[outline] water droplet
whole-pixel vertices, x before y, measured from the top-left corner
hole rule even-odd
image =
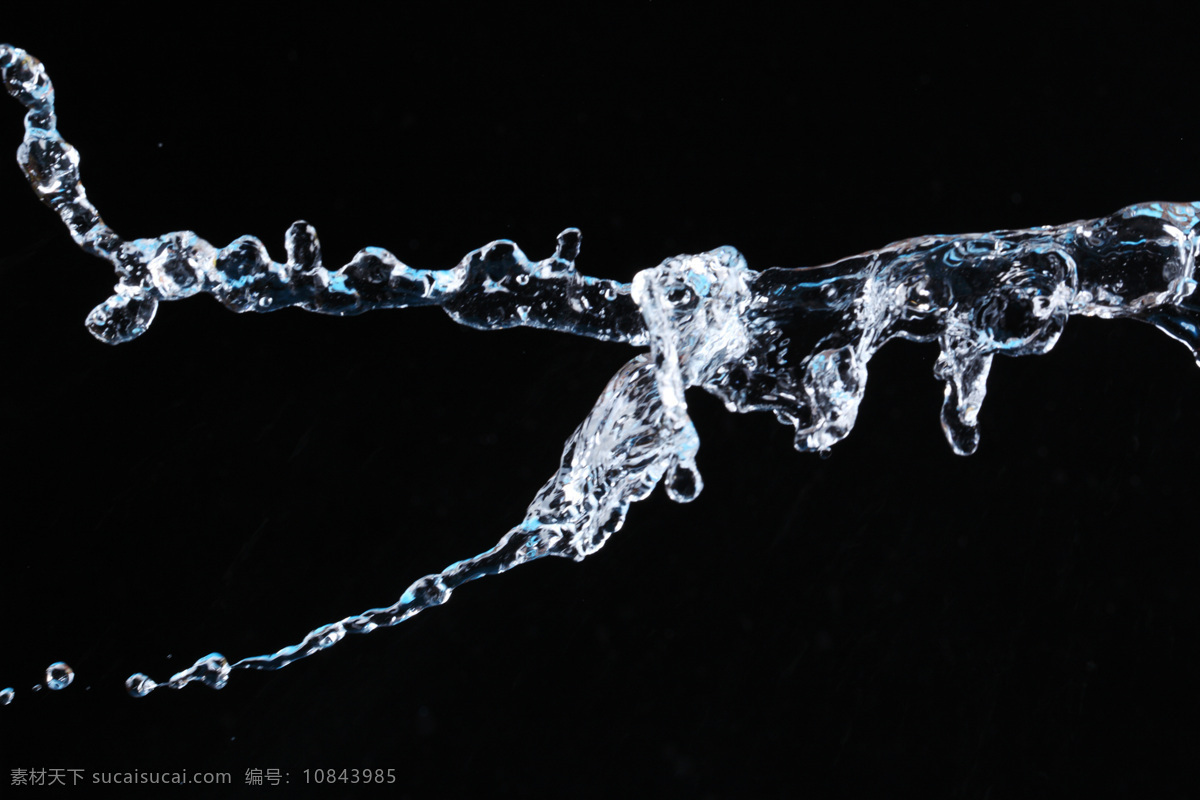
[[[516,276],[515,281],[520,285],[527,285],[530,279],[529,275],[525,273],[521,273]]]
[[[11,703],[15,695],[15,690],[10,686],[0,690],[0,706],[6,706]]]
[[[135,673],[126,680],[125,685],[127,692],[134,697],[144,697],[156,688],[157,684],[145,674],[141,673]]]
[[[56,691],[64,689],[69,686],[73,682],[75,675],[74,671],[70,666],[63,662],[55,662],[46,669],[45,676],[45,685],[50,689]]]

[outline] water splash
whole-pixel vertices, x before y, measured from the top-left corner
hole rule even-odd
[[[0,76],[8,93],[28,108],[18,160],[39,198],[58,214],[81,249],[111,263],[118,279],[112,295],[89,314],[86,327],[101,341],[120,344],[143,334],[152,323],[161,302],[207,293],[238,313],[291,307],[344,316],[376,309],[437,305],[462,324],[489,330],[527,325],[647,348],[618,371],[566,445],[558,471],[538,492],[522,520],[487,551],[414,581],[394,605],[365,611],[312,630],[294,645],[232,663],[214,652],[160,684],[140,672],[125,683],[134,697],[195,682],[222,689],[235,669],[278,669],[333,646],[348,636],[393,626],[446,600],[464,583],[551,555],[581,560],[600,549],[624,523],[630,504],[647,496],[661,481],[675,502],[691,501],[703,488],[695,460],[699,440],[688,413],[684,390],[698,387],[720,398],[731,412],[770,411],[793,430],[796,449],[824,454],[852,431],[866,387],[868,363],[893,338],[939,345],[934,375],[945,384],[942,431],[956,454],[971,454],[979,444],[978,418],[993,357],[1045,354],[1056,344],[1070,315],[1137,319],[1154,325],[1196,352],[1200,343],[1200,309],[1189,302],[1194,290],[1199,203],[1135,204],[1103,218],[1021,230],[909,239],[819,267],[752,270],[733,247],[670,258],[626,284],[582,275],[575,268],[582,238],[576,228],[561,232],[553,255],[531,262],[512,241],[492,242],[446,270],[413,269],[383,249],[366,248],[335,272],[325,268],[314,227],[297,221],[285,233],[286,262],[274,262],[260,240],[247,236],[219,249],[189,231],[125,241],[103,222],[80,182],[78,153],[58,134],[52,86],[40,62],[16,47],[0,45]]]
[[[11,687],[0,689],[0,706],[7,706],[12,702],[15,696],[15,690]]]
[[[66,688],[71,685],[75,677],[75,671],[67,664],[60,661],[52,664],[46,669],[44,681],[47,688],[53,691],[58,691]]]

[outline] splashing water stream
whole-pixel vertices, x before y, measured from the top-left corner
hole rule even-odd
[[[40,200],[58,214],[81,249],[110,263],[118,278],[113,294],[86,317],[87,329],[101,341],[117,345],[146,332],[163,302],[209,293],[231,310],[265,312],[289,307],[342,316],[385,308],[438,305],[457,322],[480,329],[535,327],[648,348],[617,371],[586,418],[566,443],[559,469],[535,496],[523,519],[489,550],[414,581],[393,605],[364,611],[312,630],[294,645],[231,663],[219,653],[209,654],[161,684],[138,672],[125,685],[135,697],[196,682],[221,689],[235,669],[277,670],[357,634],[393,626],[448,599],[464,583],[551,555],[581,560],[600,549],[624,523],[630,504],[647,497],[661,481],[676,503],[695,499],[703,485],[695,464],[699,439],[689,416],[684,390],[698,387],[720,398],[730,412],[769,411],[794,430],[795,449],[823,453],[851,433],[865,392],[868,362],[883,345],[896,338],[939,345],[935,374],[945,385],[941,427],[954,452],[967,456],[979,445],[978,417],[994,355],[1043,355],[1056,344],[1069,315],[1136,319],[1154,325],[1198,353],[1200,312],[1192,303],[1199,203],[1143,203],[1102,218],[1020,230],[914,238],[818,267],[751,270],[733,247],[674,257],[638,273],[630,284],[585,276],[575,269],[582,236],[576,228],[561,232],[553,255],[533,262],[511,241],[494,241],[445,270],[413,269],[382,248],[366,248],[336,271],[324,266],[315,228],[297,221],[285,233],[286,262],[274,262],[261,241],[246,235],[219,249],[188,230],[148,239],[124,240],[103,222],[80,182],[78,153],[58,133],[52,85],[41,64],[19,48],[0,44],[0,76],[8,93],[27,109],[18,160]]]

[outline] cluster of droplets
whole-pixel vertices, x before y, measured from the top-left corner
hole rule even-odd
[[[548,556],[582,559],[598,551],[623,524],[631,503],[644,498],[662,481],[671,499],[687,503],[703,489],[695,458],[700,442],[688,414],[685,391],[694,386],[720,397],[731,412],[769,411],[794,430],[797,450],[825,452],[852,432],[866,387],[870,359],[896,337],[940,346],[934,375],[946,385],[941,425],[955,453],[968,454],[977,448],[979,416],[993,357],[1043,354],[1055,345],[1070,314],[1137,319],[1155,325],[1197,352],[1200,341],[1200,310],[1192,306],[1199,203],[1149,203],[1131,206],[1106,217],[1054,226],[980,234],[918,237],[815,268],[751,270],[733,247],[672,258],[624,283],[584,276],[575,269],[581,239],[578,229],[564,230],[551,257],[532,262],[510,241],[492,242],[445,270],[412,269],[386,250],[367,247],[337,271],[325,269],[314,227],[298,221],[285,233],[286,260],[274,262],[260,240],[247,236],[219,249],[189,230],[127,242],[104,224],[79,180],[79,155],[58,133],[51,84],[41,64],[19,48],[0,44],[0,83],[28,110],[18,159],[38,197],[59,215],[80,247],[112,264],[118,281],[112,296],[89,314],[87,329],[108,344],[127,341],[146,332],[161,302],[208,293],[236,312],[269,311],[290,307],[337,315],[411,306],[440,306],[457,322],[487,331],[525,325],[649,348],[617,371],[584,421],[566,442],[559,469],[536,495],[523,520],[487,551],[416,580],[392,606],[371,609],[316,628],[294,645],[231,663],[219,653],[208,654],[161,684],[139,672],[125,682],[129,693],[140,698],[163,686],[176,689],[197,682],[219,690],[237,669],[277,669],[334,646],[348,636],[390,627],[446,601],[461,584]],[[47,687],[62,688],[72,680],[70,668],[58,663],[47,672]]]
[[[60,661],[51,664],[45,669],[42,683],[35,684],[31,687],[31,691],[38,692],[44,687],[52,691],[60,691],[71,685],[75,678],[75,673],[72,667],[64,662]],[[16,690],[11,687],[0,688],[0,706],[6,706],[12,703],[16,696]]]

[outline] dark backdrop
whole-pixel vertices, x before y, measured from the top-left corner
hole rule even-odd
[[[248,769],[282,769],[296,793],[307,769],[393,768],[397,782],[377,795],[613,797],[631,791],[685,797],[1075,794],[1084,787],[1158,798],[1189,796],[1197,748],[1198,545],[1192,515],[1200,376],[1184,348],[1138,323],[1074,319],[1052,355],[995,363],[977,456],[956,458],[940,436],[934,347],[895,343],[877,356],[857,430],[825,460],[791,451],[791,433],[766,416],[730,416],[709,396],[690,394],[707,490],[689,507],[656,496],[632,509],[626,527],[587,563],[543,562],[464,588],[448,606],[273,674],[236,673],[230,686],[127,698],[121,684],[135,670],[163,678],[212,649],[236,659],[294,642],[309,628],[395,599],[410,580],[486,548],[516,522],[609,377],[631,349],[530,330],[484,333],[460,328],[432,309],[333,319],[299,313],[234,316],[207,298],[165,305],[146,337],[115,349],[93,342],[81,322],[113,282],[104,265],[81,254],[11,166],[0,172],[5,359],[1,682],[19,693],[0,713],[2,786],[15,768],[229,771],[240,788]],[[1131,8],[1123,18],[942,12],[748,14],[740,4],[671,9],[654,2],[593,16],[525,10],[341,16],[293,11],[266,20],[210,10],[132,21],[120,13],[40,22],[8,18],[1,36],[44,60],[56,84],[61,131],[81,151],[88,195],[126,238],[191,228],[218,246],[251,232],[281,258],[285,226],[301,217],[316,225],[332,266],[369,244],[388,248],[410,265],[443,269],[491,239],[510,238],[541,259],[565,226],[584,230],[583,272],[623,280],[669,256],[735,244],[754,267],[814,265],[913,235],[1039,225],[1102,215],[1134,201],[1200,199],[1196,102],[1188,21]],[[56,659],[76,668],[77,682],[62,693],[28,690]],[[5,99],[0,138],[14,149],[21,138],[21,109]]]

